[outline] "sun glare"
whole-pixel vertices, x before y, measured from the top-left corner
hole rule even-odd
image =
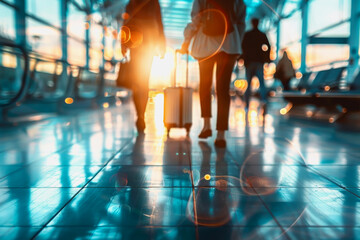
[[[167,50],[165,54],[165,56],[162,60],[159,56],[154,57],[154,58],[151,71],[150,82],[150,88],[162,89],[162,88],[170,85],[170,81],[172,74],[172,73],[174,66],[174,50],[170,48],[167,48]]]

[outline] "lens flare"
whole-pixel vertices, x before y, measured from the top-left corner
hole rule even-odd
[[[126,26],[124,26],[120,29],[119,38],[122,44],[129,42],[131,38],[131,33],[130,29]]]
[[[208,9],[201,11],[195,18],[203,19],[203,14],[210,12],[214,12],[217,14],[221,15],[221,16],[224,20],[225,24],[224,33],[222,37],[222,39],[217,49],[209,56],[202,59],[198,62],[206,61],[205,60],[209,59],[217,54],[221,49],[224,43],[227,36],[227,32],[228,30],[229,24],[224,13],[219,10],[213,9]]]

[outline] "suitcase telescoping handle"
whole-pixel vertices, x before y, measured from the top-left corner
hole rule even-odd
[[[177,66],[178,54],[181,54],[181,52],[178,48],[175,52],[175,57],[174,70],[174,74],[172,84],[173,87],[176,87],[176,82],[177,70]],[[189,71],[188,67],[189,63],[189,53],[187,50],[186,55],[186,87],[188,87]]]

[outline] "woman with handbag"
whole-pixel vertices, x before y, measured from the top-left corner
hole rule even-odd
[[[149,81],[150,73],[154,56],[159,52],[162,59],[165,55],[166,47],[160,5],[158,0],[131,0],[126,7],[126,12],[122,15],[124,20],[122,31],[122,45],[121,43],[123,57],[130,49],[130,60],[128,63],[122,64],[120,66],[119,74],[117,82],[119,87],[125,87],[131,89],[136,110],[137,116],[136,126],[139,133],[144,133],[145,127],[145,112],[148,99]]]
[[[198,137],[204,139],[212,136],[212,132],[210,120],[212,116],[211,111],[211,95],[213,70],[216,64],[216,90],[218,102],[217,107],[217,135],[214,146],[223,148],[226,147],[225,132],[228,128],[230,101],[229,91],[230,89],[231,75],[236,62],[241,53],[241,42],[245,29],[245,25],[246,7],[243,0],[194,0],[191,16],[192,16],[192,22],[188,24],[184,32],[185,39],[182,45],[182,52],[187,51],[192,39],[193,41],[191,55],[198,60],[200,72],[200,85],[199,89],[200,93],[201,115],[204,122],[203,128]]]

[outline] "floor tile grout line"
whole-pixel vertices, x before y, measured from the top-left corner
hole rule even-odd
[[[22,123],[21,122],[22,126],[13,126],[16,128],[21,128],[19,129],[27,134],[27,129],[28,127],[39,126],[43,123],[50,120],[50,121],[53,119],[44,119],[40,121],[30,122],[26,122]],[[77,118],[79,118],[80,114],[85,114],[83,113],[90,114],[97,114],[96,111],[90,110],[89,111],[85,111],[75,115],[76,116],[70,115],[64,115],[60,117],[60,120],[64,122],[68,122]],[[43,138],[39,137],[40,138],[35,138],[28,141],[25,142],[27,143],[35,143],[43,140]],[[14,150],[14,147],[13,147],[5,149],[1,150],[0,149],[0,154],[1,154],[8,151]],[[97,133],[102,131],[100,130],[98,131],[94,131],[91,133]],[[92,122],[91,124],[96,124],[96,122]],[[2,127],[0,124],[0,128]]]
[[[283,235],[287,238],[285,239],[292,239],[288,236],[287,231],[289,230],[285,230],[278,220],[277,219],[276,217],[272,212],[269,207],[266,203],[262,198],[260,194],[258,194],[255,188],[251,186],[251,187],[256,194],[256,195],[266,209],[278,226],[281,230],[282,232],[283,233],[276,238],[274,239],[279,239],[277,238]]]
[[[192,169],[192,158],[190,146],[188,145],[192,144],[186,141],[186,150],[189,157],[188,157],[190,172],[191,182],[192,186],[193,204],[194,220],[195,226],[195,238],[198,240],[200,239],[199,232],[199,228],[197,218],[196,204],[195,189],[194,179]]]
[[[283,233],[279,236],[283,235],[287,238],[285,239],[291,239],[288,235],[283,227],[277,219],[275,215],[274,215],[270,209],[261,197],[257,192],[255,188],[251,185],[250,186],[256,194],[256,195],[262,204],[268,212],[275,222],[282,232]],[[234,157],[230,151],[226,150],[226,151],[230,156],[230,157],[234,163],[238,166],[239,169],[241,169],[241,167],[238,162],[236,162]]]
[[[350,193],[355,196],[355,197],[360,198],[360,195],[357,194],[349,190],[349,188],[353,189],[355,187],[349,187],[343,186],[335,181],[326,176],[317,170],[312,168],[313,167],[306,166],[307,170],[308,169],[319,176],[325,179],[334,184],[340,188]]]
[[[285,225],[285,227],[289,227],[297,229],[308,228],[339,228],[356,229],[360,229],[360,225],[310,225],[302,224],[304,225],[293,226],[289,225]],[[177,227],[184,228],[194,228],[194,226],[192,225],[151,225],[145,224],[143,225],[122,225],[122,227],[149,228],[179,228]],[[234,225],[225,226],[225,228],[241,228],[243,229],[255,227],[262,228],[274,228],[278,229],[278,225],[269,225],[265,226],[261,225],[257,225],[233,224]],[[47,228],[68,228],[72,229],[81,228],[94,227],[94,225],[58,225],[54,226],[50,226]],[[0,226],[0,230],[2,228],[41,228],[41,226],[21,225],[2,225],[4,226]],[[109,225],[95,226],[98,228],[118,228],[119,226],[114,224],[113,225]],[[205,226],[200,226],[200,228],[208,228]]]
[[[39,159],[32,162],[30,162],[24,165],[19,166],[19,168],[9,173],[2,177],[0,177],[0,181],[1,181],[7,177],[19,171],[25,167],[26,167],[40,163],[46,159],[47,158],[55,154],[60,153],[65,150],[76,144],[83,142],[86,139],[81,139],[83,140],[73,142],[47,155],[42,157]],[[129,141],[130,138],[125,138],[121,140],[124,140]],[[101,132],[102,131],[96,131],[91,134],[93,134]],[[48,165],[51,166],[61,166],[59,165]],[[81,166],[87,166],[85,165],[78,165]],[[99,165],[97,166],[101,166],[103,165]]]
[[[302,153],[301,151],[297,149],[300,156],[303,160],[305,164],[302,166],[317,175],[321,177],[334,184],[340,188],[350,193],[358,198],[360,198],[360,195],[357,194],[352,192],[346,188],[346,187],[339,184],[335,181],[326,176],[314,168],[314,166],[306,164],[305,158],[304,158]],[[293,145],[293,142],[287,139],[288,142],[292,145]]]
[[[159,189],[178,188],[193,188],[193,186],[137,186],[129,187],[127,186],[123,187],[97,186],[91,187],[87,186],[87,188],[96,189],[111,189],[115,188],[120,189],[145,189],[143,188],[152,189]],[[0,187],[0,190],[13,189],[79,189],[83,187]],[[289,187],[285,186],[287,187],[279,187],[279,189],[331,189],[345,189],[342,187],[293,187]],[[210,188],[208,189],[216,188],[216,185],[202,186],[194,186],[195,189],[200,188]],[[241,186],[227,186],[227,188],[234,189],[241,189]],[[256,189],[272,189],[275,187],[256,187]],[[351,190],[354,189],[360,190],[360,187],[348,187],[347,189]]]
[[[334,184],[340,188],[350,193],[358,198],[360,198],[360,196],[352,192],[346,188],[347,187],[342,186],[326,176],[318,171],[319,170],[314,169],[312,165],[307,165],[305,161],[303,162],[306,164],[301,164],[300,166],[305,168],[319,176]],[[257,195],[265,207],[273,217],[276,222],[278,222],[277,220],[261,197]],[[238,163],[236,162],[234,157],[230,151],[228,151],[228,152],[232,159],[238,167],[240,167]],[[286,231],[283,231],[283,232],[288,239],[290,239],[288,235],[287,236]],[[302,159],[303,157],[303,156],[301,152],[299,152],[299,153]],[[282,230],[283,230],[282,226],[280,225],[279,225]],[[254,188],[253,190],[256,192],[256,191]],[[291,141],[290,144],[292,144]],[[304,158],[303,160],[305,160]]]
[[[0,181],[2,181],[2,180],[10,175],[15,173],[19,171],[25,167],[27,167],[35,163],[37,163],[51,156],[51,155],[59,153],[79,142],[75,142],[65,146],[62,148],[43,157],[41,157],[41,159],[30,162],[24,165],[19,166],[19,169],[17,169],[9,173],[2,177],[0,177]],[[80,142],[83,141],[82,139]]]
[[[69,204],[70,204],[75,197],[84,189],[85,189],[88,184],[107,166],[115,157],[118,154],[131,142],[132,142],[132,139],[129,139],[116,153],[111,156],[109,160],[104,164],[102,168],[101,168],[95,173],[93,177],[86,182],[84,186],[79,189],[63,206],[38,230],[31,239],[35,239],[54,218],[59,215],[62,210]]]
[[[24,167],[30,166],[31,165],[35,163],[38,163],[51,156],[51,155],[59,153],[69,148],[74,145],[82,142],[86,140],[85,139],[81,139],[80,141],[78,140],[71,143],[65,146],[60,149],[56,150],[56,151],[49,154],[43,157],[42,157],[38,160],[33,161],[21,166],[20,168],[13,171],[9,173],[2,177],[0,177],[0,181],[2,181],[2,180],[10,175],[19,171]],[[97,134],[102,132],[102,130],[97,130],[99,131],[95,131],[88,133],[92,135]],[[129,141],[129,139],[133,139],[131,138],[125,138],[120,140],[124,140]],[[6,150],[4,151],[0,151],[0,153],[2,153],[10,150]],[[32,141],[29,141],[29,143],[34,142],[34,141],[37,142],[36,140]],[[40,140],[42,138],[39,138],[39,142]]]

